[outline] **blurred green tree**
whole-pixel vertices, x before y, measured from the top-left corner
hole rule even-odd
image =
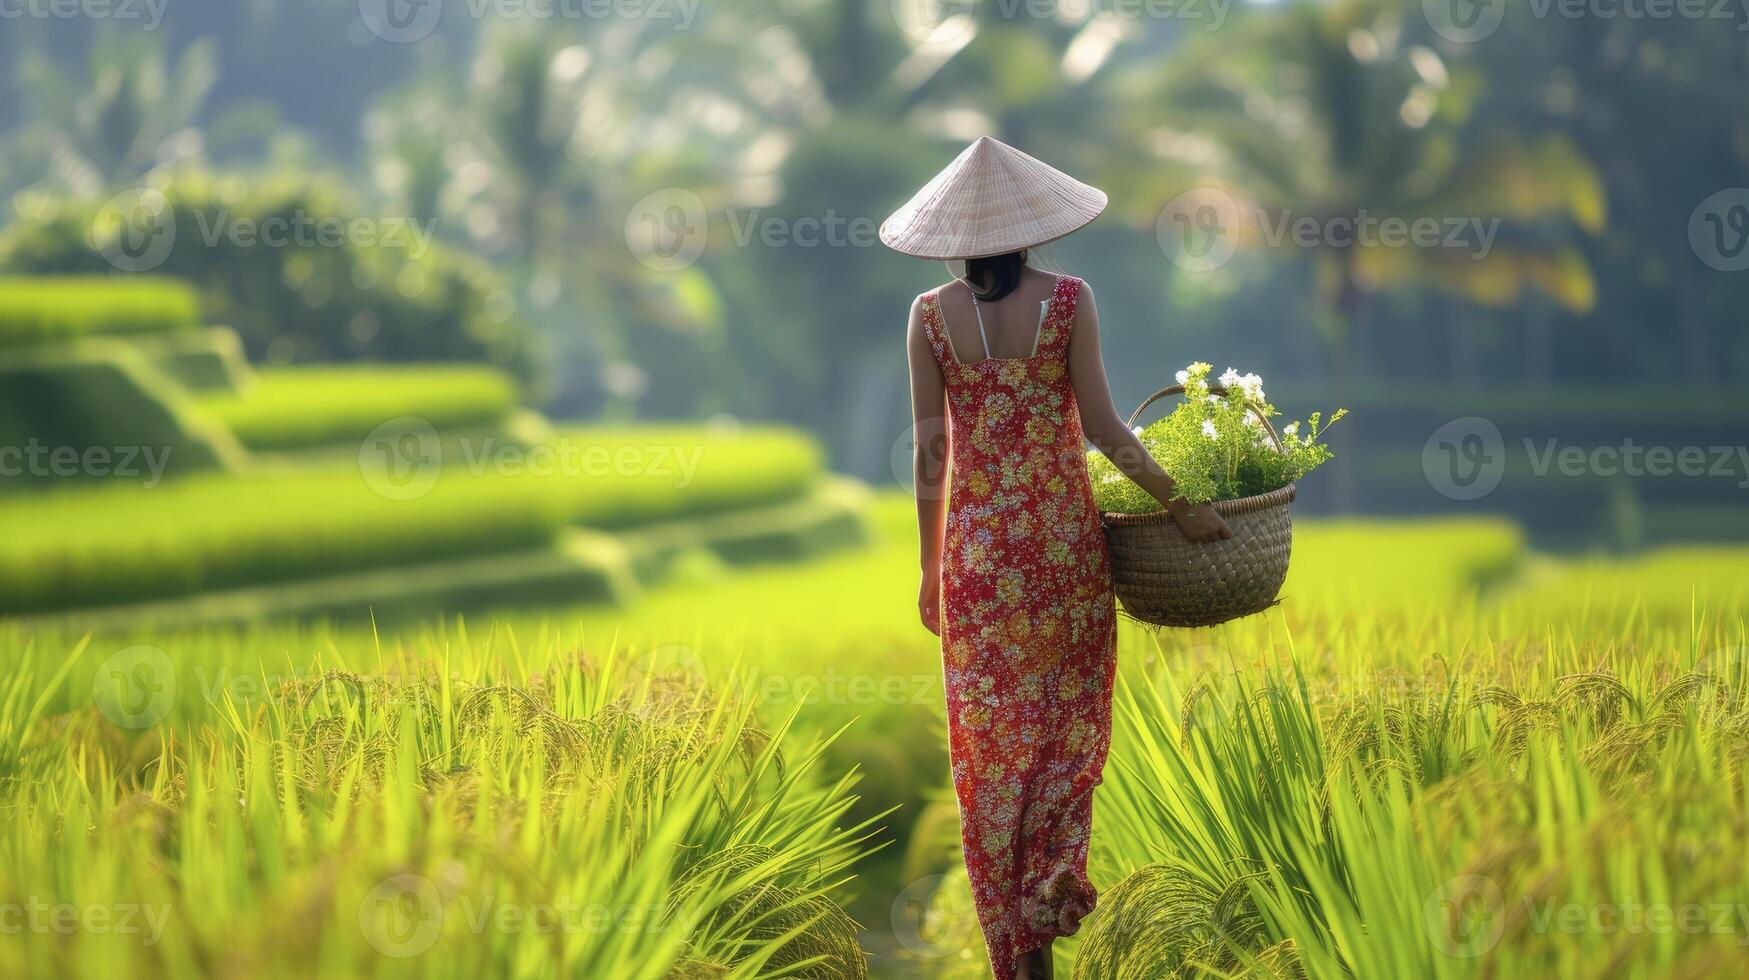
[[[29,94],[27,119],[12,140],[24,172],[37,174],[51,186],[71,193],[94,196],[133,182],[157,166],[199,159],[204,151],[198,120],[218,78],[215,43],[205,38],[190,44],[171,59],[157,35],[103,31],[94,39],[82,70],[71,69],[40,50],[26,51],[17,66],[17,84]]]
[[[153,186],[103,201],[38,193],[20,196],[14,220],[0,239],[0,269],[17,274],[85,274],[146,271],[186,280],[201,289],[204,310],[212,322],[234,327],[252,359],[274,363],[358,360],[407,361],[490,361],[526,376],[531,362],[530,339],[500,278],[488,264],[433,243],[428,228],[367,215],[332,181],[307,175],[223,176],[189,168],[155,174]]]
[[[1713,194],[1744,185],[1749,165],[1749,51],[1742,42],[1749,11],[1719,6],[1706,17],[1632,18],[1532,18],[1509,15],[1486,43],[1473,45],[1470,55],[1492,81],[1479,110],[1516,127],[1562,133],[1594,162],[1609,201],[1609,233],[1581,243],[1598,278],[1600,301],[1591,317],[1556,324],[1530,311],[1526,358],[1535,380],[1548,381],[1557,328],[1564,331],[1570,371],[1582,377],[1659,375],[1709,387],[1730,383],[1749,362],[1737,314],[1749,297],[1743,278],[1707,265],[1689,236],[1698,207]],[[1647,331],[1653,322],[1674,329]]]
[[[1606,201],[1597,172],[1570,141],[1557,135],[1534,137],[1475,118],[1472,111],[1486,80],[1472,65],[1450,63],[1429,46],[1405,42],[1402,6],[1378,0],[1337,0],[1249,14],[1227,35],[1194,40],[1130,91],[1139,137],[1136,149],[1162,160],[1155,200],[1176,200],[1161,217],[1180,225],[1161,234],[1214,235],[1233,248],[1264,246],[1271,255],[1310,262],[1314,276],[1318,324],[1331,352],[1331,373],[1339,400],[1350,392],[1358,332],[1367,326],[1373,296],[1384,291],[1437,290],[1483,306],[1508,306],[1534,288],[1569,310],[1590,311],[1597,288],[1575,236],[1603,230]],[[1378,236],[1322,231],[1364,218],[1436,221],[1443,233],[1457,222],[1493,224],[1499,236],[1485,249],[1473,233],[1457,248],[1394,244]],[[1473,344],[1472,327],[1459,318],[1450,322],[1455,345]],[[1297,239],[1291,230],[1308,219],[1313,235]],[[1336,440],[1352,444],[1356,425]],[[1352,486],[1343,486],[1338,497],[1352,499]]]
[[[447,237],[493,258],[506,272],[523,315],[547,334],[554,385],[550,405],[564,415],[639,410],[660,414],[693,414],[713,406],[735,408],[733,393],[751,389],[721,354],[722,302],[713,279],[696,268],[658,276],[637,262],[622,231],[639,198],[668,184],[712,196],[724,178],[711,167],[717,154],[731,158],[757,133],[725,137],[720,115],[726,101],[711,94],[748,57],[727,22],[708,20],[683,33],[658,19],[631,17],[596,23],[495,24],[483,32],[469,72],[460,76],[449,63],[432,63],[370,112],[365,128],[377,192],[413,213],[435,215]]]

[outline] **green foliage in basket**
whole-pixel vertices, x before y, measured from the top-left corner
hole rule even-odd
[[[1177,484],[1177,496],[1193,505],[1240,498],[1270,492],[1292,483],[1331,458],[1331,450],[1319,440],[1324,431],[1347,413],[1338,409],[1326,422],[1318,412],[1308,418],[1303,435],[1298,421],[1279,428],[1283,446],[1277,450],[1251,406],[1272,420],[1280,413],[1266,401],[1260,378],[1254,374],[1240,375],[1230,367],[1217,382],[1227,392],[1221,396],[1210,392],[1210,364],[1198,361],[1176,375],[1185,390],[1183,400],[1170,415],[1136,431],[1141,443]],[[1097,505],[1105,513],[1138,514],[1161,510],[1159,503],[1100,453],[1089,453],[1089,469]]]

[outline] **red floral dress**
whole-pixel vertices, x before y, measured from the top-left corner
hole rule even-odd
[[[1056,937],[1074,933],[1097,896],[1086,874],[1093,790],[1099,783],[1109,744],[1115,653],[1115,609],[1107,551],[1085,464],[1085,442],[1068,370],[1068,347],[1082,282],[1061,276],[1044,312],[1033,356],[960,363],[947,336],[937,293],[928,294],[922,310],[927,337],[944,374],[950,412],[951,480],[942,565],[942,639],[953,779],[959,803],[966,867],[997,980],[1012,980],[1016,959]]]

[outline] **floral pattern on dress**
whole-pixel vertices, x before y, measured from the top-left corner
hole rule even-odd
[[[1116,617],[1107,551],[1086,468],[1084,438],[1068,370],[1068,346],[1082,281],[1061,276],[1044,311],[1033,356],[959,362],[943,324],[938,291],[928,294],[922,310],[926,334],[944,375],[948,398],[951,474],[942,566],[942,639],[953,781],[960,808],[965,860],[978,913],[996,978],[1012,980],[1017,959],[1056,937],[1073,934],[1097,898],[1086,872],[1093,789],[1098,786],[1109,745]]]

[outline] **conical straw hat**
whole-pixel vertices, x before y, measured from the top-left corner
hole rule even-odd
[[[881,242],[902,253],[933,260],[973,259],[1006,253],[1054,241],[1093,221],[1107,205],[1107,194],[987,135],[976,140],[880,226]]]

